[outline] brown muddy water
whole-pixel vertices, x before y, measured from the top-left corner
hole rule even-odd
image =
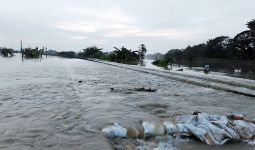
[[[197,110],[213,114],[225,115],[231,113],[239,113],[244,114],[251,118],[255,118],[254,110],[255,106],[255,99],[230,93],[197,86],[162,78],[154,75],[146,74],[88,61],[76,59],[67,59],[56,57],[50,57],[39,60],[24,60],[23,63],[19,55],[11,58],[6,58],[0,57],[0,150],[7,150],[19,149],[24,150],[44,149],[57,150],[83,149],[87,150],[100,149],[113,149],[113,147],[120,149],[190,149],[221,149],[225,150],[254,149],[252,146],[244,143],[229,143],[223,146],[208,146],[194,139],[174,139],[170,137],[161,137],[143,140],[141,139],[108,139],[102,134],[100,130],[108,125],[117,123],[125,127],[136,128],[138,131],[141,127],[141,121],[153,121],[158,122],[163,119],[169,118],[173,118],[177,115],[186,114],[190,114]],[[157,92],[146,93],[142,92],[128,91],[127,88],[141,87],[156,88]],[[112,93],[111,88],[117,89]]]

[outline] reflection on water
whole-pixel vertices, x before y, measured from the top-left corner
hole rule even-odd
[[[117,123],[125,127],[130,127],[139,129],[142,121],[159,121],[166,118],[172,118],[177,115],[182,114],[190,114],[194,111],[199,110],[214,114],[227,114],[232,112],[243,113],[252,118],[255,118],[253,111],[254,107],[254,99],[220,91],[200,87],[166,79],[151,75],[96,63],[77,59],[67,59],[56,57],[49,57],[40,61],[31,59],[22,61],[19,55],[11,58],[0,58],[0,149],[99,149],[112,149],[111,145],[113,141],[107,139],[100,131],[104,127]],[[137,147],[145,149],[151,145],[157,145],[151,147],[158,148],[170,146],[179,149],[197,149],[201,147],[206,148],[211,148],[199,142],[194,142],[177,140],[172,142],[162,142],[156,139],[149,141],[139,140]],[[141,86],[158,89],[157,92],[153,92],[149,93],[136,91],[128,92],[112,92],[110,88],[119,89],[126,89]],[[231,145],[218,148],[225,149],[238,149],[242,148],[249,149],[253,148],[248,145],[244,144],[229,144]],[[138,143],[133,139],[126,139],[128,143]],[[123,142],[118,141],[114,141],[120,148]]]

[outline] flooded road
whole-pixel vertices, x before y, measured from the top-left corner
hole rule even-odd
[[[213,114],[225,115],[231,113],[239,113],[247,115],[250,118],[255,118],[254,109],[255,103],[255,99],[243,96],[188,84],[163,78],[153,75],[138,72],[79,59],[68,59],[56,57],[50,57],[39,60],[25,60],[24,63],[18,55],[12,58],[0,58],[0,149],[55,149],[67,150],[72,149],[112,149],[112,141],[107,139],[100,130],[108,125],[117,123],[125,127],[131,127],[139,129],[141,121],[159,121],[166,118],[172,118],[177,115],[186,114],[190,114],[197,110]],[[255,149],[251,146],[243,143],[230,143],[220,147],[208,146],[195,140],[188,140],[167,138],[165,139],[151,140],[147,141],[130,139],[125,139],[122,141],[114,141],[116,145],[122,148],[122,143],[132,143],[126,145],[134,145],[138,148],[143,149],[216,149]],[[143,92],[128,91],[127,88],[144,87],[159,89],[155,92],[149,93]],[[117,89],[112,93],[111,88]]]

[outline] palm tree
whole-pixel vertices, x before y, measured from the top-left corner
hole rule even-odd
[[[139,48],[138,53],[140,61],[141,62],[144,60],[145,54],[147,51],[146,46],[143,44],[141,44]]]
[[[116,47],[113,48],[117,49],[110,54],[111,56],[112,61],[118,62],[119,63],[128,64],[132,64],[137,65],[139,61],[139,54],[138,56],[137,51],[133,51],[128,49],[124,47],[120,47],[122,48],[120,49]]]

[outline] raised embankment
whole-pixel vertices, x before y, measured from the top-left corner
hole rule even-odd
[[[161,70],[145,68],[144,67],[131,65],[121,64],[113,62],[104,61],[96,59],[87,59],[87,60],[114,66],[140,72],[147,73],[158,76],[173,80],[175,80],[204,87],[210,88],[218,90],[222,90],[227,92],[231,92],[233,93],[251,97],[255,97],[255,81],[246,79],[237,78],[225,76],[217,75],[213,75],[207,74],[209,75],[201,74],[191,74],[183,72],[171,71],[165,70]]]

